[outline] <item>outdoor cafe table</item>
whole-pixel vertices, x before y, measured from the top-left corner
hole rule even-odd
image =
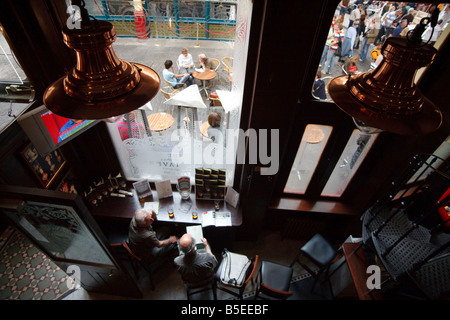
[[[201,92],[203,89],[208,97],[208,94],[206,88],[206,81],[214,79],[217,75],[218,74],[214,71],[209,69],[205,69],[205,70],[201,72],[195,71],[192,74],[193,77],[199,80],[201,80],[203,81],[203,85],[202,89],[200,89]]]

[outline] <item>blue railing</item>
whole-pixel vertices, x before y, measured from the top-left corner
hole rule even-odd
[[[222,19],[210,15],[215,13],[217,6],[222,5],[217,2],[207,1],[199,1],[193,3],[201,6],[204,16],[183,16],[187,13],[194,15],[193,11],[183,1],[180,8],[179,0],[161,3],[149,0],[142,0],[143,11],[139,18],[145,19],[145,26],[139,20],[140,28],[145,27],[147,33],[144,37],[153,38],[171,38],[175,37],[181,39],[213,40],[224,41],[234,41],[234,32],[236,24],[236,20],[230,20],[231,16],[230,7],[225,7],[225,11],[222,9],[222,14],[228,15],[228,19]],[[101,0],[101,10],[104,15],[93,15],[94,19],[107,21],[118,24],[122,22],[136,24],[136,15],[131,1],[127,2],[113,2]],[[125,31],[115,26],[119,37],[138,37],[138,30],[132,30],[128,27]],[[195,35],[187,34],[183,31],[196,27]],[[119,16],[116,12],[112,12],[111,3],[116,5],[115,11],[121,11],[124,13]],[[166,12],[157,11],[162,7],[155,7],[163,3],[166,7]],[[225,2],[225,5],[237,7],[237,3]],[[216,32],[212,30],[222,29],[223,32]],[[223,29],[225,26],[230,28]],[[225,36],[223,37],[214,37],[216,36]],[[153,9],[149,8],[153,5]]]

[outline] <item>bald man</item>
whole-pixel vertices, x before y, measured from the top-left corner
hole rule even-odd
[[[197,252],[194,238],[190,234],[185,234],[178,240],[178,247],[181,253],[181,255],[175,258],[174,262],[184,281],[189,282],[196,282],[204,280],[214,275],[218,262],[216,258],[212,253],[211,249],[206,239],[202,238],[201,240],[205,247],[205,252]]]
[[[156,213],[152,210],[138,209],[135,214],[130,223],[129,230],[129,244],[131,251],[149,263],[157,258],[169,254],[176,254],[177,245],[176,244],[178,239],[176,236],[172,235],[167,238],[167,232],[158,232],[154,231],[152,225],[156,218]]]

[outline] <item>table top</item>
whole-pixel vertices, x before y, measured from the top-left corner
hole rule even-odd
[[[149,115],[147,118],[148,123],[151,131],[153,131],[157,132],[166,130],[172,126],[174,121],[174,119],[170,114],[164,113],[156,113]]]
[[[194,71],[192,74],[193,77],[200,80],[211,80],[215,78],[217,74],[215,71],[208,69],[206,69],[202,72],[200,72]]]
[[[90,209],[91,214],[95,217],[102,218],[124,219],[129,220],[133,218],[136,210],[144,207],[146,202],[159,202],[159,212],[157,218],[158,221],[163,221],[176,223],[193,224],[202,224],[202,213],[208,211],[214,210],[214,202],[211,200],[204,200],[196,199],[194,192],[191,192],[190,199],[186,200],[182,200],[179,192],[174,191],[172,196],[164,199],[159,199],[156,190],[151,189],[153,195],[148,197],[139,199],[134,188],[131,185],[127,187],[127,191],[133,192],[133,196],[127,196],[123,198],[113,197],[108,197],[96,207]],[[238,226],[242,224],[242,214],[240,208],[234,208],[224,201],[220,201],[220,211],[229,211],[231,215],[232,226]],[[167,211],[171,204],[174,208],[174,219],[169,219]],[[192,208],[197,206],[199,215],[197,220],[192,219]]]
[[[204,102],[202,97],[200,94],[198,86],[194,84],[180,91],[164,102],[164,104],[189,107],[202,108],[206,109],[207,107]]]

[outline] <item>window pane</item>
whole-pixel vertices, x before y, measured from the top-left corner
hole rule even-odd
[[[20,65],[18,63],[6,40],[0,31],[0,65],[2,68],[2,72],[0,75],[0,82],[8,83],[13,84],[23,84],[23,80],[25,80],[26,76]]]
[[[378,136],[378,134],[365,134],[356,129],[355,128],[345,148],[342,153],[340,158],[329,179],[321,195],[325,196],[340,197],[346,188]]]
[[[235,34],[227,31],[234,29],[232,21],[215,21],[224,29],[223,36],[235,41],[213,41],[211,34],[207,46],[199,46],[195,36],[196,24],[191,21],[189,26],[180,24],[180,40],[166,39],[162,33],[152,33],[152,37],[138,41],[120,36],[113,45],[118,58],[144,64],[156,71],[162,80],[161,89],[148,105],[141,107],[132,118],[130,125],[117,119],[107,125],[126,180],[136,180],[147,179],[154,181],[170,179],[173,183],[181,176],[190,176],[193,183],[195,168],[226,169],[227,185],[233,184],[236,157],[238,150],[237,138],[233,135],[233,141],[229,141],[227,133],[239,131],[248,46],[248,36],[252,5],[250,0],[241,0],[237,7],[237,1],[232,0],[233,4],[224,4],[230,17],[236,19],[236,29],[246,31]],[[162,93],[176,94],[163,80],[164,60],[172,59],[177,74],[176,59],[180,54],[183,47],[187,48],[198,68],[198,54],[203,53],[220,61],[226,57],[231,57],[233,61],[234,71],[227,74],[220,65],[217,77],[210,81],[211,89],[218,96],[220,104],[211,101],[204,91],[199,92],[200,98],[206,106],[187,104],[192,107],[184,107],[185,104],[166,103],[170,97]],[[208,12],[199,10],[207,5],[203,0],[186,3],[178,3],[178,10],[197,18],[200,14],[204,19],[216,5],[212,6]],[[221,130],[224,139],[212,141],[209,137],[208,117],[212,111],[221,114]],[[156,7],[163,12],[171,2],[165,1],[150,2],[148,12],[156,11]],[[170,30],[159,21],[153,20],[149,27],[158,26],[158,31],[167,30],[173,33],[174,27]],[[197,91],[202,87],[202,83],[196,79]],[[179,91],[180,95],[191,87]],[[193,32],[192,36],[187,36],[187,32]],[[161,124],[161,129],[154,125]]]
[[[368,1],[368,4],[351,1],[346,8],[341,0],[336,9],[329,27],[327,37],[324,44],[317,71],[321,80],[315,80],[313,84],[312,96],[317,99],[330,101],[326,88],[326,84],[332,78],[344,75],[354,75],[375,69],[382,60],[381,49],[385,40],[391,36],[406,38],[408,33],[413,30],[419,25],[425,25],[421,37],[423,43],[428,43],[439,49],[448,34],[450,26],[448,18],[450,6],[449,2],[437,5],[440,11],[437,25],[433,28],[427,20],[421,21],[425,18],[430,18],[434,6],[430,3],[397,2],[383,1]],[[416,75],[417,80],[426,68],[422,68]]]
[[[427,159],[425,164],[418,170],[416,174],[413,175],[407,183],[411,183],[416,181],[421,181],[427,178],[430,173],[434,172],[434,170],[439,168],[439,167],[446,159],[450,158],[450,136],[448,136],[446,140],[444,140],[440,146],[433,152],[433,156],[431,156]],[[432,167],[427,169],[427,165],[429,165]]]
[[[285,186],[284,192],[289,193],[304,194],[315,170],[332,131],[333,127],[324,125],[308,124],[306,127],[293,165],[287,182]]]

